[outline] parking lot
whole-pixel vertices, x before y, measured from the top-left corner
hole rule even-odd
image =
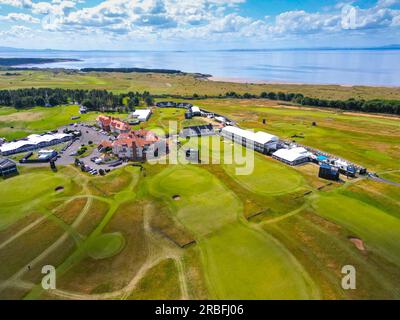
[[[56,165],[67,165],[74,164],[75,162],[77,152],[81,147],[83,145],[88,146],[90,141],[94,147],[91,153],[85,157],[78,159],[92,169],[99,170],[114,169],[122,166],[126,163],[123,163],[117,166],[110,166],[110,163],[104,164],[97,164],[90,160],[95,157],[99,157],[101,155],[97,147],[101,141],[110,140],[112,136],[107,133],[96,128],[90,125],[82,123],[78,123],[76,124],[72,124],[60,127],[57,131],[62,132],[66,129],[72,131],[81,131],[82,135],[72,142],[68,148],[64,150],[59,152],[58,157],[56,161]],[[20,164],[18,165],[39,166],[49,166],[49,163],[37,163],[33,164]],[[51,149],[50,145],[47,149]],[[68,143],[64,144],[68,146]]]

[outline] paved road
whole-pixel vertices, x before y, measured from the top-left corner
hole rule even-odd
[[[370,179],[374,181],[380,182],[396,186],[400,187],[400,183],[395,182],[382,178],[371,175],[370,174],[369,179]]]

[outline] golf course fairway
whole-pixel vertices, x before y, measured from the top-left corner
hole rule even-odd
[[[171,211],[181,223],[195,234],[201,253],[203,268],[212,299],[303,299],[318,298],[318,291],[315,287],[305,271],[290,253],[272,237],[248,223],[242,216],[242,204],[235,194],[229,190],[215,177],[207,171],[195,166],[174,166],[165,169],[151,180],[149,190],[152,195],[165,201],[169,206]],[[174,194],[180,196],[179,201],[173,198]]]

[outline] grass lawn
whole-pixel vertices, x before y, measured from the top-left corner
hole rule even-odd
[[[383,255],[388,260],[400,266],[400,220],[386,213],[384,207],[377,208],[361,201],[342,195],[337,192],[331,192],[321,196],[314,201],[313,206],[318,213],[320,215],[341,225],[353,233],[357,237],[361,238],[365,243],[366,247],[377,254]]]
[[[327,110],[304,108],[293,108],[278,106],[276,102],[265,100],[254,101],[250,100],[237,100],[222,99],[214,100],[202,100],[192,102],[208,110],[223,114],[236,121],[240,127],[264,131],[278,136],[282,138],[322,150],[344,158],[373,170],[383,171],[387,170],[400,169],[398,160],[400,157],[400,118],[386,117],[378,117],[344,113],[337,110]],[[266,118],[266,124],[261,123]],[[316,122],[316,126],[311,125]]]
[[[125,244],[125,240],[121,233],[114,233],[104,234],[100,235],[91,240],[88,244],[88,254],[94,259],[102,259],[111,257],[119,253],[123,248]]]
[[[202,95],[217,95],[232,91],[242,94],[246,93],[259,94],[264,91],[301,93],[308,96],[330,99],[346,99],[350,98],[369,99],[385,98],[390,99],[400,99],[400,89],[389,87],[343,86],[337,85],[313,85],[291,84],[248,84],[201,80],[191,75],[172,75],[168,74],[99,72],[83,73],[52,71],[37,71],[30,70],[26,71],[18,71],[19,75],[13,76],[1,76],[5,72],[0,72],[0,89],[10,89],[40,87],[45,87],[79,89],[104,89],[119,92],[137,91],[141,92],[148,91],[154,94],[170,94],[191,96],[195,93]]]
[[[239,200],[229,191],[222,186],[220,181],[202,169],[193,166],[189,167],[169,167],[154,177],[149,187],[150,193],[155,196],[161,198],[168,203],[183,225],[193,232],[197,237],[201,250],[201,254],[212,298],[229,299],[252,298],[256,299],[269,298],[309,298],[318,296],[317,292],[306,274],[287,251],[270,237],[244,223],[241,217],[243,208]],[[180,195],[180,200],[174,200],[172,195]]]
[[[251,174],[245,175],[236,175],[236,171],[237,165],[223,165],[223,167],[230,176],[251,191],[262,194],[282,194],[295,191],[305,184],[303,177],[295,170],[289,167],[263,156],[256,154],[254,158],[254,169]]]
[[[62,174],[53,173],[48,169],[47,170],[41,169],[21,174],[15,177],[5,180],[0,180],[0,205],[1,209],[0,216],[0,230],[4,229],[15,222],[19,219],[34,211],[40,212],[44,209],[41,206],[42,203],[47,203],[52,197],[58,195],[54,189],[58,186],[62,186],[67,190],[72,187],[70,180]]]
[[[310,299],[319,297],[318,289],[313,283],[307,274],[289,252],[275,240],[267,235],[239,223],[228,226],[204,240],[200,245],[203,250],[203,258],[209,283],[213,298],[220,299]]]
[[[241,205],[234,194],[230,192],[213,176],[206,171],[194,166],[193,167],[177,166],[170,166],[152,179],[149,188],[150,193],[154,196],[162,199],[169,205],[179,221],[186,227],[195,234],[200,236],[214,231],[228,223],[236,221],[241,211]],[[174,196],[179,196],[178,200],[173,199]]]
[[[335,299],[398,298],[400,294],[398,287],[400,256],[400,193],[398,187],[367,180],[352,180],[317,190],[328,183],[316,176],[318,168],[311,165],[294,168],[257,154],[253,174],[240,176],[235,174],[235,165],[206,164],[198,165],[146,165],[142,172],[138,167],[128,166],[113,171],[103,177],[90,177],[71,167],[60,167],[56,174],[48,168],[21,167],[19,176],[0,181],[0,257],[7,262],[0,271],[0,279],[7,279],[50,247],[65,233],[66,240],[40,262],[57,265],[59,289],[80,298],[97,297],[141,299],[180,299],[184,293],[181,288],[186,287],[190,297],[225,299]],[[338,155],[378,171],[383,178],[399,182],[400,126],[398,119],[352,115],[329,110],[285,108],[270,101],[218,100],[192,101],[199,106],[231,117],[244,127],[267,131]],[[10,138],[24,136],[33,132],[43,132],[71,122],[70,117],[78,112],[77,105],[17,111],[11,108],[0,108],[0,134]],[[123,91],[137,81],[136,76],[115,74],[103,76],[90,75],[79,76],[81,87],[107,86],[118,79]],[[145,127],[166,129],[170,120],[179,120],[179,127],[199,120],[185,121],[182,109],[156,109],[149,122],[140,125]],[[340,287],[341,267],[345,264],[355,265],[359,274],[358,290],[344,293]],[[175,91],[176,76],[140,75],[141,79],[162,91],[161,81],[167,81]],[[22,275],[22,280],[40,283],[40,263]],[[224,143],[217,138],[217,144],[205,148],[206,153],[221,153],[220,147],[231,147],[231,142]],[[25,298],[46,297],[38,284]],[[357,249],[348,237],[357,237],[363,241],[366,250]],[[62,75],[55,78],[67,87],[74,75]],[[0,297],[17,295],[15,287],[2,291],[0,286]],[[98,114],[90,112],[79,120],[93,120]],[[43,73],[35,81],[44,84],[48,75]],[[183,249],[178,244],[192,240],[196,242]],[[137,284],[120,294],[132,281]],[[60,193],[54,190],[58,185],[65,187]],[[183,92],[194,89],[185,85]],[[195,142],[188,141],[185,147],[192,146]],[[313,192],[304,196],[305,190]],[[48,292],[47,297],[57,297]],[[292,138],[293,134],[304,138]]]

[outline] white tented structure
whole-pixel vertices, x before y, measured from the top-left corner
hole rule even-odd
[[[272,150],[276,150],[277,145],[279,141],[278,137],[261,131],[255,132],[250,131],[241,129],[237,127],[231,126],[225,126],[221,131],[221,135],[224,137],[244,146],[248,147],[252,146],[255,150],[261,153],[265,154]]]
[[[272,157],[287,164],[292,165],[297,165],[309,161],[311,154],[311,153],[304,148],[302,147],[294,147],[296,148],[288,149],[280,149],[273,153]]]
[[[73,135],[69,134],[59,133],[54,134],[46,134],[42,135],[36,134],[29,135],[27,138],[19,140],[13,142],[5,143],[0,146],[0,153],[3,155],[8,155],[28,151],[45,147],[57,144],[74,139],[73,138]]]
[[[193,106],[191,107],[191,111],[194,117],[195,116],[199,116],[201,115],[201,111],[199,107],[195,106]]]
[[[133,117],[138,119],[139,121],[144,122],[148,120],[150,118],[151,114],[151,110],[149,109],[136,109],[132,114]]]
[[[226,118],[225,118],[221,116],[216,116],[215,119],[217,122],[224,124],[226,123]]]

